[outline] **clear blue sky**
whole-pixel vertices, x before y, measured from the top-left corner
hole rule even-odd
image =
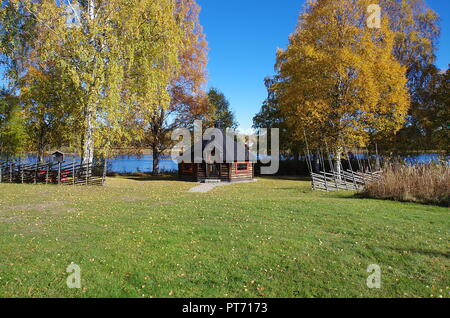
[[[258,112],[263,101],[266,97],[266,92],[263,80],[265,76],[274,74],[275,53],[277,48],[286,48],[288,37],[293,31],[297,22],[298,14],[303,6],[304,0],[196,0],[203,9],[200,18],[206,34],[210,49],[208,70],[209,74],[209,87],[213,86],[222,90],[229,100],[242,130],[249,129],[252,125],[252,117]],[[446,70],[450,62],[450,0],[426,0],[427,4],[440,15],[442,32],[439,48],[437,66]]]

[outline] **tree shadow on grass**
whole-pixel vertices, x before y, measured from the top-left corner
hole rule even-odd
[[[297,181],[306,181],[311,182],[311,178],[306,176],[281,176],[273,175],[275,176],[267,175],[258,175],[254,177],[257,178],[272,180],[278,180]]]
[[[135,173],[131,174],[118,174],[112,177],[119,177],[125,179],[137,181],[178,181],[178,179],[177,175],[173,174],[163,174],[155,176],[150,173]]]
[[[399,253],[403,253],[405,252],[413,254],[419,254],[427,256],[438,257],[450,258],[450,253],[440,252],[441,251],[426,250],[414,248],[412,249],[406,249],[387,247],[390,249]]]
[[[450,206],[449,199],[445,200],[441,202],[431,202],[416,200],[417,201],[410,199],[403,199],[387,197],[381,198],[383,197],[373,197],[364,192],[359,192],[355,194],[355,198],[359,199],[374,200],[382,201],[397,202],[413,204],[429,206],[445,207],[449,208]]]

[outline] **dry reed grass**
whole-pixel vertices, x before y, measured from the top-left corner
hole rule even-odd
[[[367,185],[362,194],[365,197],[422,203],[449,206],[450,202],[450,165],[429,164],[425,165],[415,165],[411,166],[400,164],[387,164],[384,169],[382,178]]]

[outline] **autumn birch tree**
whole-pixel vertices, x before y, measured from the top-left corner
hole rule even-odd
[[[200,8],[195,0],[175,0],[175,16],[180,25],[181,39],[178,43],[178,57],[179,69],[171,74],[170,83],[167,89],[170,99],[169,105],[165,99],[157,103],[155,108],[142,107],[138,106],[139,111],[135,113],[135,141],[132,145],[139,149],[150,148],[152,152],[153,166],[153,174],[159,174],[159,163],[162,155],[172,144],[171,131],[178,126],[187,126],[193,117],[199,114],[203,114],[209,110],[205,91],[207,56],[208,51],[204,33],[199,20]]]
[[[289,126],[297,139],[301,140],[305,130],[312,144],[318,146],[327,144],[338,163],[345,146],[364,146],[368,142],[370,134],[392,134],[401,128],[409,106],[409,100],[405,67],[401,66],[392,53],[395,37],[394,33],[389,29],[389,20],[384,16],[380,28],[370,28],[365,24],[368,17],[367,7],[375,1],[331,0],[309,1],[300,17],[295,32],[290,36],[288,48],[277,53],[277,65],[280,81],[273,86],[280,101],[280,106]]]
[[[97,0],[69,0],[64,2],[49,0],[36,1],[30,0],[10,0],[1,8],[2,34],[13,33],[17,26],[14,22],[20,16],[30,25],[29,29],[17,35],[18,42],[23,43],[22,50],[12,50],[2,41],[2,53],[7,57],[5,60],[16,62],[28,60],[32,50],[37,63],[45,65],[53,65],[63,76],[62,80],[68,82],[75,92],[75,103],[78,108],[74,112],[80,122],[80,128],[82,158],[83,162],[92,162],[95,144],[102,152],[110,144],[125,137],[126,131],[121,123],[134,111],[135,105],[151,110],[159,106],[168,107],[171,98],[167,88],[179,67],[178,55],[182,36],[180,22],[175,15],[175,2],[171,0],[140,0],[136,1],[126,0],[101,1]],[[19,77],[29,70],[14,73]],[[34,36],[25,36],[31,32]]]

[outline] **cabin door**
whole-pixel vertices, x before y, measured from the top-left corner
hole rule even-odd
[[[220,164],[207,164],[206,171],[208,179],[209,178],[220,178]]]

